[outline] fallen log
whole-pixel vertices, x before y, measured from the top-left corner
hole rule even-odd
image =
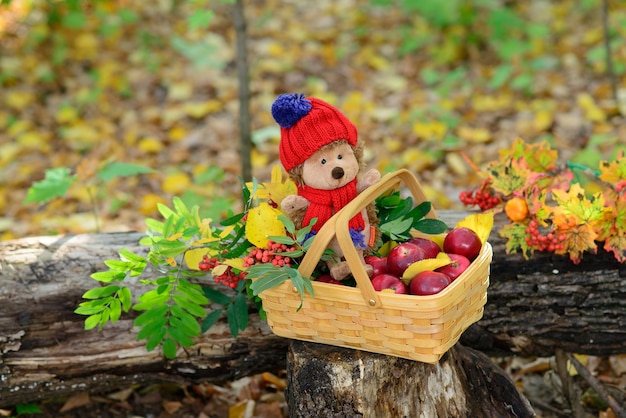
[[[220,321],[199,339],[195,345],[171,361],[164,359],[160,351],[146,352],[145,341],[137,341],[131,313],[114,324],[108,324],[101,332],[84,330],[83,317],[73,313],[85,291],[96,283],[88,278],[93,272],[106,269],[102,260],[118,257],[117,251],[124,247],[141,254],[146,252],[137,242],[144,234],[136,233],[101,234],[30,238],[0,243],[0,407],[30,402],[50,397],[62,397],[82,391],[106,393],[137,383],[170,381],[179,382],[200,381],[220,383],[269,370],[279,370],[285,367],[286,340],[274,336],[265,321],[261,321],[257,313],[251,312],[249,326],[237,339],[233,338],[225,321]]]
[[[287,341],[272,334],[265,323],[252,311],[248,329],[235,340],[231,336],[225,323],[221,322],[198,340],[198,344],[183,352],[173,361],[164,360],[158,351],[146,353],[143,341],[137,341],[131,314],[100,332],[83,330],[83,317],[73,313],[84,292],[93,287],[95,282],[88,278],[93,272],[105,270],[103,260],[117,257],[118,249],[125,247],[140,253],[145,250],[137,244],[143,233],[114,233],[28,238],[0,243],[0,407],[47,397],[97,389],[105,392],[108,387],[151,381],[173,380],[222,382],[258,372],[284,368]],[[517,254],[505,255],[503,240],[493,233],[490,239],[494,250],[490,287],[483,319],[466,331],[461,340],[466,345],[491,353],[506,354],[551,355],[557,347],[572,352],[600,355],[624,353],[626,344],[626,266],[617,263],[610,254],[586,255],[577,267],[563,257],[537,253],[529,262]],[[451,226],[466,213],[460,212],[441,212],[440,216]]]

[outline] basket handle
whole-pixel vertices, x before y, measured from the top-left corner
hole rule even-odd
[[[381,303],[379,295],[374,289],[366,272],[349,233],[348,224],[352,218],[385,192],[403,183],[410,191],[417,204],[427,200],[418,180],[405,168],[383,176],[380,181],[366,189],[332,217],[320,228],[299,267],[300,273],[306,277],[310,277],[323,253],[330,243],[332,239],[336,236],[340,247],[346,260],[350,266],[354,277],[366,303],[373,307],[380,307]],[[426,218],[437,218],[436,211],[432,207]]]

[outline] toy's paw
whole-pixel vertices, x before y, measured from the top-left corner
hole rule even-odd
[[[373,268],[372,266],[368,264],[364,264],[364,268],[367,275],[371,278],[373,275]]]
[[[359,193],[371,186],[377,183],[381,179],[381,175],[379,171],[375,169],[370,169],[362,176],[357,185],[357,192]]]
[[[289,195],[282,200],[281,204],[281,208],[284,213],[290,218],[294,215],[302,211],[306,210],[310,203],[307,199],[301,196],[297,195]]]
[[[350,266],[349,266],[347,262],[343,261],[333,265],[330,269],[330,275],[336,280],[340,281],[347,277],[347,276],[351,274]]]

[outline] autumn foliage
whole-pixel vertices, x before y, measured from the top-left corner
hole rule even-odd
[[[506,239],[506,250],[510,253],[521,252],[526,259],[536,251],[551,251],[557,254],[567,254],[574,263],[579,263],[585,252],[597,253],[598,246],[613,254],[619,262],[626,263],[626,160],[624,153],[620,153],[615,161],[601,161],[597,168],[591,168],[568,162],[558,162],[558,151],[552,149],[546,141],[530,145],[518,137],[509,148],[501,151],[500,158],[487,164],[479,173],[484,180],[477,191],[464,191],[461,196],[465,204],[478,204],[482,210],[503,209],[511,222],[500,229],[499,234]]]

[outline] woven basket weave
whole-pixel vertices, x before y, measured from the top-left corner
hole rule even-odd
[[[361,263],[348,231],[348,221],[379,196],[403,183],[410,191],[417,204],[427,200],[416,178],[408,170],[400,170],[383,177],[380,182],[367,189],[329,220],[319,231],[299,267],[300,274],[310,277],[325,249],[333,238],[337,239],[357,283],[356,288],[313,281],[314,296],[306,294],[300,310],[301,297],[290,280],[276,287],[263,291],[260,295],[269,326],[277,336],[362,350],[431,363],[437,362],[445,352],[457,342],[462,332],[482,317],[489,281],[489,271],[492,255],[490,243],[485,243],[479,255],[463,273],[450,285],[438,294],[427,296],[403,295],[375,291]],[[436,217],[435,211],[431,210],[427,217]]]

